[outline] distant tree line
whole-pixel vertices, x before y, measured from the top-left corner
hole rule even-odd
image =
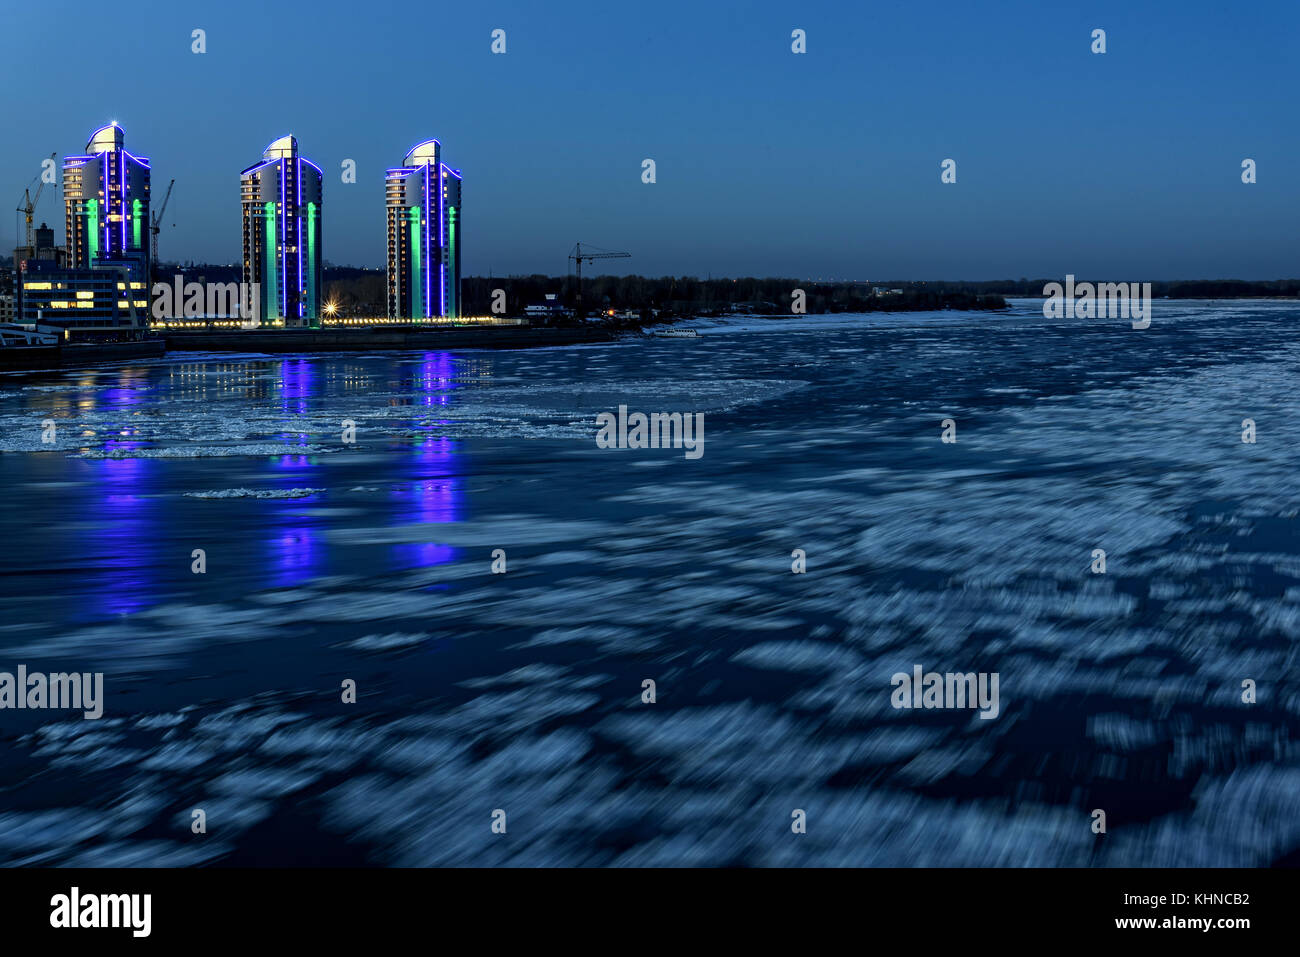
[[[1180,299],[1195,298],[1215,299],[1293,297],[1300,295],[1300,279],[1288,279],[1261,281],[1220,279],[1216,280],[1151,280],[1152,296]],[[1044,286],[1049,282],[1064,283],[1064,275],[1045,279],[1012,279],[968,282],[933,282],[925,285],[942,290],[955,289],[985,294],[994,294],[1006,297],[1042,297]],[[1140,276],[1075,276],[1075,282],[1143,281]]]
[[[583,304],[589,313],[611,310],[619,312],[649,310],[668,315],[706,315],[740,311],[789,315],[795,300],[795,290],[803,290],[802,304],[808,313],[860,312],[945,309],[1005,309],[1003,297],[955,287],[941,290],[930,284],[910,284],[894,286],[819,282],[789,278],[702,279],[695,277],[598,276],[583,277]],[[504,278],[468,277],[461,281],[466,313],[489,314],[495,289],[504,289],[508,314],[520,314],[527,305],[543,303],[547,294],[554,294],[566,308],[577,309],[577,283],[574,276],[554,277],[537,274]]]
[[[781,278],[724,278],[619,276],[597,275],[582,278],[586,312],[651,310],[666,315],[708,315],[729,312],[790,313],[794,289],[805,290],[807,313],[937,310],[989,310],[1006,308],[1006,297],[1041,298],[1047,282],[1063,282],[1063,277],[1033,280],[829,282]],[[491,315],[494,289],[506,290],[506,315],[522,315],[526,306],[544,302],[547,294],[554,294],[567,309],[577,309],[576,277],[537,275],[499,277],[466,277],[462,278],[463,314]],[[336,302],[342,315],[383,315],[386,311],[386,275],[384,269],[326,265],[323,270],[323,299]],[[1217,299],[1300,296],[1300,278],[1268,281],[1210,280],[1151,281],[1153,297]],[[234,266],[192,265],[177,269],[189,279],[214,282],[239,282],[239,268]],[[1075,281],[1111,281],[1109,277],[1079,277]]]
[[[979,310],[1006,308],[1003,297],[963,283],[838,283],[779,278],[700,279],[695,277],[598,276],[583,277],[584,307],[589,315],[612,310],[621,313],[636,313],[641,320],[653,313],[667,316],[720,314],[727,312],[790,314],[796,288],[804,291],[804,305],[807,313],[932,310],[946,309]],[[505,290],[505,315],[521,316],[529,305],[542,304],[551,293],[570,311],[578,308],[576,276],[531,275],[503,277],[462,277],[463,315],[491,315],[495,289]],[[381,316],[386,313],[386,270],[325,264],[322,271],[322,300],[336,303],[341,316]],[[179,271],[188,282],[240,282],[238,266],[189,264],[160,267],[159,274],[167,279]]]
[[[788,278],[724,278],[619,276],[597,275],[583,277],[584,306],[589,315],[612,310],[622,314],[635,313],[642,322],[652,314],[667,316],[713,315],[731,312],[790,314],[795,289],[804,289],[806,313],[938,310],[990,310],[1006,308],[1006,297],[1041,297],[1047,282],[1063,282],[1063,278],[971,281],[817,281]],[[537,274],[505,277],[464,277],[462,314],[491,315],[495,289],[505,290],[506,315],[521,316],[527,306],[541,303],[552,293],[564,307],[573,311],[578,305],[576,279],[572,274],[558,277]],[[326,263],[322,271],[323,299],[338,305],[339,316],[383,316],[386,312],[386,270]],[[1224,279],[1152,281],[1153,297],[1214,299],[1300,296],[1300,279],[1253,281]],[[160,264],[157,278],[168,281],[178,272],[189,282],[240,282],[240,269],[236,264]],[[1113,277],[1079,276],[1076,281],[1111,281]],[[6,287],[4,269],[0,269],[0,289]]]

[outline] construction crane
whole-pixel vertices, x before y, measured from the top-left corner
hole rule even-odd
[[[175,180],[173,178],[169,183],[161,208],[156,213],[152,214],[152,219],[150,227],[152,246],[152,256],[151,260],[155,267],[158,263],[159,253],[159,239],[160,225],[165,213]]]
[[[575,244],[575,246],[568,258],[576,262],[577,284],[577,310],[579,319],[585,318],[585,313],[582,295],[581,266],[584,261],[590,262],[596,260],[618,258],[630,258],[631,253],[605,250],[600,250],[596,252],[584,252],[580,242]]]
[[[26,232],[26,247],[33,247],[33,216],[35,207],[39,200],[45,184],[43,176],[44,170],[33,179],[32,184],[39,182],[35,195],[30,194],[31,185],[25,191],[23,205],[16,210],[20,213],[25,214]],[[51,162],[55,159],[57,154],[52,153],[50,157]]]

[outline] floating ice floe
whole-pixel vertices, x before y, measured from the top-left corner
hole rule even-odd
[[[326,489],[305,488],[255,490],[246,488],[240,488],[184,493],[185,497],[208,499],[252,498],[267,499],[286,499],[301,498],[324,492]]]

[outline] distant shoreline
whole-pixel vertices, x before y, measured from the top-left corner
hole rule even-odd
[[[1299,297],[1280,295],[1274,296],[1252,295],[1230,296],[1213,296],[1209,295],[1199,296],[1181,296],[1153,295],[1152,300],[1175,301],[1265,301],[1296,302]],[[1023,299],[1027,300],[1046,299],[1051,297],[1040,295],[1035,296],[1027,295],[1014,295],[1006,298],[1019,300]]]

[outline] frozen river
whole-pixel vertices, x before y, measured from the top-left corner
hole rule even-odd
[[[513,865],[1264,865],[1300,856],[1300,493],[1298,489],[1300,307],[1291,302],[1157,302],[1147,331],[1120,320],[1046,320],[1033,302],[1001,315],[946,313],[698,321],[698,339],[632,339],[609,345],[523,351],[293,357],[186,355],[125,367],[0,376],[0,671],[103,672],[103,718],[56,710],[0,709],[0,862],[85,865],[280,864]],[[639,412],[704,412],[705,451],[598,449],[595,416],[623,404]],[[891,675],[925,671],[998,673],[1000,713],[893,708]],[[1105,810],[1107,833],[1092,833],[1093,810]],[[941,442],[942,420],[953,419],[957,442]],[[492,833],[493,811],[506,811],[506,834]],[[793,811],[806,812],[806,834],[792,833]],[[1258,441],[1242,442],[1243,419],[1254,420]]]

